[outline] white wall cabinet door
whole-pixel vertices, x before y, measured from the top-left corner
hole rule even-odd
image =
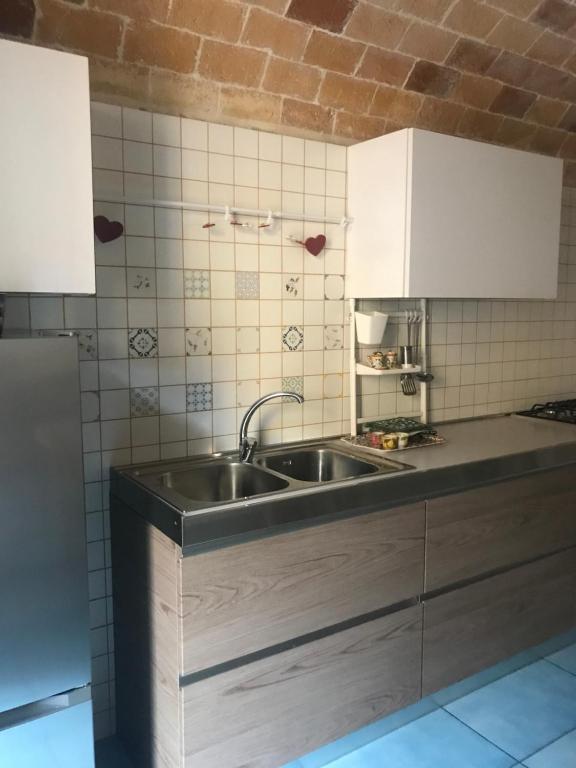
[[[348,233],[348,272],[350,297],[500,298],[551,299],[557,296],[562,179],[562,160],[415,129],[407,129],[349,148],[349,215],[354,219]]]
[[[87,58],[0,39],[0,292],[95,293],[95,281],[91,162],[88,64]]]

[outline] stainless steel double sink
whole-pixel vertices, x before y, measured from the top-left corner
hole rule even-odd
[[[253,463],[241,463],[234,456],[182,461],[170,466],[163,465],[151,466],[133,471],[132,475],[138,482],[184,511],[193,503],[194,507],[226,503],[341,481],[368,475],[378,475],[400,472],[412,467],[379,457],[360,458],[343,446],[336,447],[333,441],[260,451]]]

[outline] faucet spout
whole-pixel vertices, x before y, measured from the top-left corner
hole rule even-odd
[[[257,443],[256,441],[250,443],[247,436],[249,424],[252,417],[259,407],[270,400],[281,397],[286,397],[294,400],[301,404],[304,402],[304,398],[297,393],[284,391],[275,392],[265,395],[254,402],[247,410],[241,422],[239,438],[239,458],[242,463],[251,463]]]

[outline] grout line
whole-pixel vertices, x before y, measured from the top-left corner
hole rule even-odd
[[[489,686],[494,683],[504,679],[515,673],[528,667],[542,660],[541,658],[536,658],[538,659],[528,661],[520,666],[508,672],[504,673],[498,677],[485,683],[478,685],[479,686],[455,698],[441,707],[445,708],[458,701]],[[461,682],[465,682],[468,678],[464,678]],[[490,668],[483,670],[483,672],[487,672]],[[506,663],[508,660],[499,663]],[[460,684],[458,682],[452,685]],[[451,685],[446,688],[452,687]],[[481,674],[480,672],[475,674]],[[437,695],[436,693],[431,695]]]
[[[499,745],[489,739],[481,733],[475,729],[467,723],[451,712],[444,707],[441,708],[456,721],[483,739],[487,743],[499,750],[503,754],[508,756],[517,762],[520,760],[516,757],[508,752]]]
[[[522,758],[523,762],[533,757],[543,751],[547,749],[564,738],[568,735],[576,732],[576,728],[572,728],[559,736],[529,755]],[[521,763],[524,765],[524,762]],[[553,766],[550,767],[553,768]]]
[[[563,667],[550,659],[549,656],[544,656],[541,660],[545,661],[560,670],[575,677],[576,677],[576,673]],[[553,653],[557,653],[565,649],[558,649],[560,650]],[[571,646],[566,646],[569,647]]]
[[[527,668],[543,661],[548,661],[546,657],[540,657],[532,661],[479,687],[469,692],[447,704],[441,706],[445,711],[457,720],[503,752],[523,765],[523,761],[542,751],[552,744],[570,733],[576,731],[576,727],[570,729],[546,744],[541,746],[533,753],[522,758],[518,758],[510,754],[502,747],[489,739],[453,713],[448,710],[447,707],[463,698],[504,679],[519,671]],[[550,665],[562,670],[568,674],[572,674],[549,661]]]

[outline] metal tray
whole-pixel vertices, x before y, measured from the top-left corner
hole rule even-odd
[[[367,435],[351,436],[345,436],[341,438],[344,442],[370,454],[379,455],[413,449],[445,444],[447,440],[439,435],[430,432],[421,434],[418,444],[409,445],[404,448],[386,449],[373,447],[369,442]]]

